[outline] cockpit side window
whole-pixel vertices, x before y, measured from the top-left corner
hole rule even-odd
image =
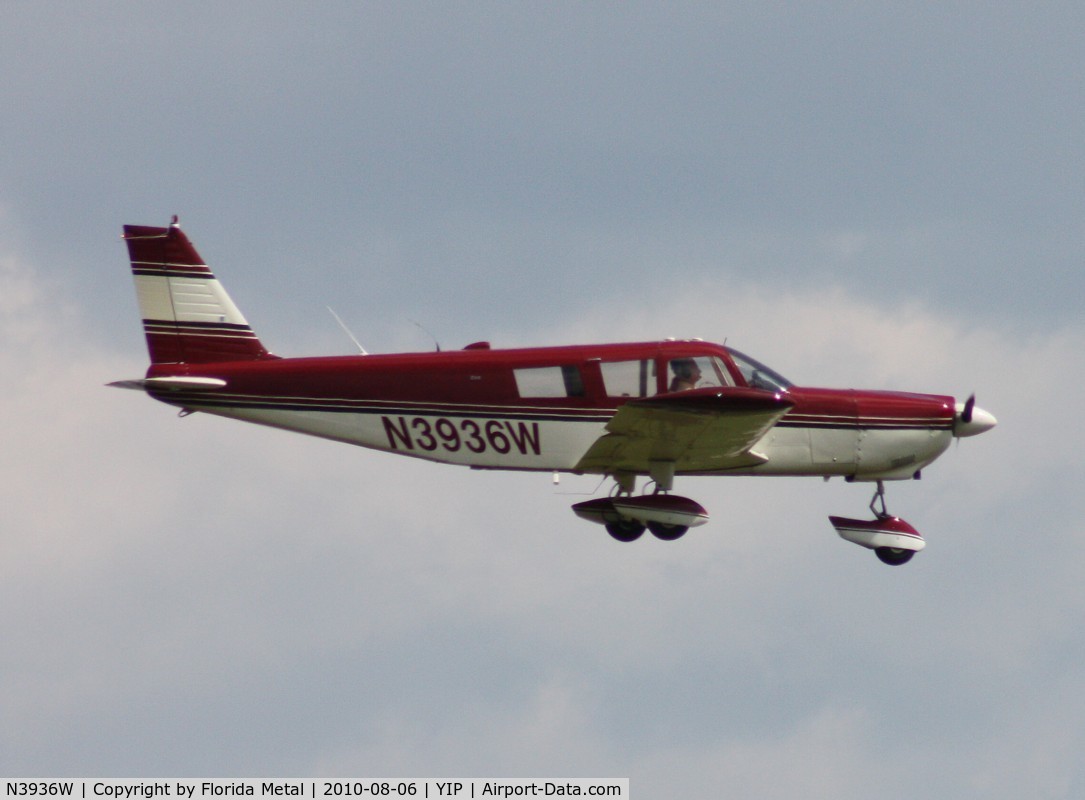
[[[673,357],[669,362],[669,379],[668,392],[683,391],[696,388],[729,386],[733,383],[728,372],[718,357],[710,356]]]
[[[731,356],[748,386],[769,391],[787,391],[793,383],[758,361],[735,350],[729,349]]]

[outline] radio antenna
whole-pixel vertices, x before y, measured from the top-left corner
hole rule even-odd
[[[437,352],[441,352],[441,347],[439,342],[435,336],[425,327],[420,323],[412,319],[408,319],[412,323],[433,340]]]
[[[370,355],[359,342],[343,321],[330,306],[326,306],[327,309],[331,314],[342,329],[356,346],[361,355]]]

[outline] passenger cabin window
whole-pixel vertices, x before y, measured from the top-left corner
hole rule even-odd
[[[728,372],[718,357],[710,356],[676,357],[669,361],[669,373],[668,392],[684,391],[697,388],[731,386],[732,381]]]
[[[654,360],[629,360],[627,361],[602,362],[600,366],[606,394],[611,397],[641,397],[657,394],[656,364]]]
[[[514,376],[520,398],[538,398],[583,397],[585,392],[579,369],[576,365],[565,365],[561,366],[513,369]]]

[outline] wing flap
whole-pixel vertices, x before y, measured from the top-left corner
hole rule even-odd
[[[784,394],[739,387],[713,388],[658,395],[648,399],[630,401],[619,409],[607,425],[607,433],[595,441],[577,464],[576,470],[591,473],[612,473],[620,471],[650,474],[652,462],[673,462],[677,472],[698,472],[734,469],[765,463],[766,457],[752,450],[757,441],[794,405]]]

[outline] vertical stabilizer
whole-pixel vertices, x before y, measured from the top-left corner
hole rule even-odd
[[[246,320],[182,231],[175,218],[168,228],[124,225],[124,238],[128,247],[140,311],[152,363],[201,363],[258,359],[271,357],[254,333]]]

